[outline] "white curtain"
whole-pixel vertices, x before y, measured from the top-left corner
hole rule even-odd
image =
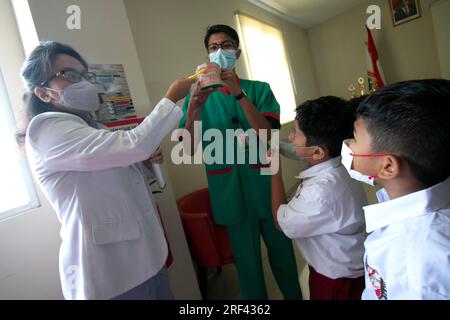
[[[275,27],[253,18],[239,13],[237,16],[242,37],[243,53],[246,59],[250,77],[253,80],[263,81],[269,83],[276,98],[280,105],[281,111],[280,119],[282,124],[291,121],[295,118],[295,111],[296,105],[292,78],[281,30]]]

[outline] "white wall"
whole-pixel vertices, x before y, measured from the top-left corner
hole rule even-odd
[[[310,49],[306,31],[297,26],[261,9],[245,0],[151,0],[126,0],[124,1],[144,74],[148,91],[152,100],[158,99],[163,93],[165,89],[173,80],[193,73],[197,65],[206,61],[207,57],[203,43],[203,39],[207,26],[217,24],[226,24],[238,28],[234,13],[237,10],[267,22],[281,29],[294,76],[297,91],[296,100],[297,105],[308,99],[316,98],[318,94]],[[175,165],[168,162],[168,167],[176,197],[178,198],[194,190],[206,187],[207,183],[203,165]],[[290,189],[295,183],[294,177],[301,168],[298,162],[283,159],[283,175],[286,187]],[[246,78],[247,72],[243,58],[238,61],[236,69],[239,76]],[[167,138],[163,145],[166,156],[170,156],[170,150],[174,144]],[[292,124],[286,124],[281,132],[281,137],[286,137],[288,132],[292,129]]]
[[[450,0],[439,0],[431,5],[431,12],[433,23],[437,46],[441,72],[442,78],[450,79],[450,35],[449,37],[450,29]]]
[[[365,25],[367,17],[366,10],[369,5],[378,5],[381,9],[381,30],[373,30],[372,34],[376,43],[378,53],[387,83],[392,83],[407,80],[429,78],[439,78],[440,74],[437,50],[430,10],[430,4],[433,0],[420,0],[422,17],[394,27],[392,21],[389,4],[387,0],[370,0],[315,27],[308,30],[318,84],[320,88],[320,95],[336,95],[349,98],[348,87],[350,83],[357,85],[357,79],[361,76],[366,77],[366,65],[364,43],[368,40]],[[448,39],[448,29],[446,35]]]
[[[45,0],[31,1],[29,3],[39,39],[44,40],[54,40],[71,45],[83,55],[89,63],[123,63],[137,111],[141,115],[148,115],[157,99],[150,102],[124,6],[122,0]],[[7,271],[0,273],[0,298],[23,298],[46,299],[61,298],[57,268],[59,240],[58,235],[59,228],[54,214],[43,199],[44,204],[42,208],[0,224],[1,249],[0,254],[1,268]],[[173,289],[176,299],[199,299],[200,295],[192,263],[174,199],[171,183],[157,199],[162,211],[163,218],[174,258],[174,263],[169,270]],[[66,8],[70,5],[78,5],[81,9],[81,30],[67,30],[66,25]],[[12,245],[5,246],[5,242]]]

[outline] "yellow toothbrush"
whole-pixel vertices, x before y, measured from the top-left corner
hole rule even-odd
[[[192,79],[197,77],[199,75],[205,72],[206,70],[206,68],[203,68],[201,69],[194,74],[188,77],[188,79]]]

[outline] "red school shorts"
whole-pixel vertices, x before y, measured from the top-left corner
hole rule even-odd
[[[316,272],[310,265],[309,267],[310,273],[309,278],[310,300],[361,300],[361,296],[365,286],[365,281],[363,276],[358,278],[344,278],[332,279]]]

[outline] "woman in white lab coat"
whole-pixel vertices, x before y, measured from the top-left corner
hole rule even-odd
[[[26,97],[29,120],[24,138],[28,160],[37,181],[56,212],[61,225],[62,242],[59,255],[59,270],[65,299],[173,299],[165,265],[168,249],[152,195],[148,188],[148,169],[141,164],[146,161],[159,161],[161,155],[156,151],[162,140],[179,122],[182,112],[175,103],[187,94],[194,80],[182,79],[173,82],[165,96],[139,126],[133,130],[112,132],[98,128],[92,116],[98,107],[98,86],[95,80],[95,74],[89,73],[86,61],[73,48],[54,42],[42,42],[30,55],[23,65],[22,75],[28,90]]]

